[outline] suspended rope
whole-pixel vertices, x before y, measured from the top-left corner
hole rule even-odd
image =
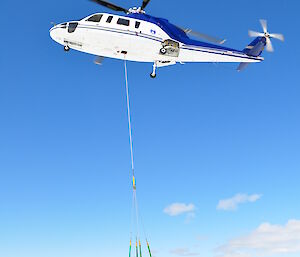
[[[134,167],[134,158],[133,149],[132,130],[131,121],[130,102],[129,91],[127,65],[125,57],[124,60],[125,81],[126,91],[127,112],[128,124],[129,134],[130,152],[131,158],[132,180],[133,193],[132,212],[132,222],[133,224],[133,216],[135,216],[136,220],[135,219],[136,245],[136,257],[142,257],[142,247],[139,232],[139,218],[140,216],[138,210],[138,205],[136,193],[136,183]],[[150,257],[152,257],[150,248],[143,224],[142,224],[146,240],[148,252],[149,252]],[[132,230],[131,231],[130,240],[129,253],[129,257],[131,257],[132,243]],[[132,223],[131,226],[131,230],[134,227]],[[135,208],[135,213],[134,211]]]
[[[140,253],[140,257],[142,257],[142,252],[141,243],[139,239],[139,247]]]
[[[147,246],[149,253],[150,257],[152,257],[151,251],[150,248],[148,241],[149,240],[146,240],[147,244]]]
[[[125,78],[126,89],[126,93],[127,111],[128,121],[129,133],[130,145],[131,161],[131,165],[133,177],[133,187],[135,188],[134,168],[134,163],[133,150],[132,133],[131,122],[130,105],[129,91],[128,82],[127,65],[126,60],[124,60]]]

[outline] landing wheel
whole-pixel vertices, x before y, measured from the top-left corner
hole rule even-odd
[[[154,73],[150,73],[150,77],[153,79],[156,78],[156,74]]]
[[[64,46],[64,51],[67,52],[71,49],[70,48],[69,46]]]
[[[165,48],[161,48],[160,51],[161,54],[164,55],[166,54],[167,50]]]

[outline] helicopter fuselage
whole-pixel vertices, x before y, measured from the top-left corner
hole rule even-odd
[[[124,59],[139,62],[158,62],[161,66],[165,66],[178,63],[197,62],[242,62],[249,63],[262,61],[263,57],[259,57],[250,56],[241,51],[217,45],[206,43],[189,38],[184,31],[167,21],[167,20],[140,13],[131,13],[124,16],[106,13],[97,13],[78,21],[72,21],[56,25],[50,29],[50,34],[53,40],[64,46],[67,49],[73,49],[98,56],[119,59]]]

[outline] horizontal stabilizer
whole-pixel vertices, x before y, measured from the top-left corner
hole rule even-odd
[[[243,62],[241,63],[240,64],[237,69],[238,72],[239,70],[239,72],[245,69],[250,63]]]

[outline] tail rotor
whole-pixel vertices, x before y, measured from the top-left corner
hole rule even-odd
[[[260,22],[263,29],[263,32],[258,32],[250,30],[249,31],[249,36],[252,37],[264,37],[266,40],[266,50],[269,52],[273,52],[274,50],[271,40],[271,38],[273,38],[277,39],[281,41],[284,41],[284,37],[282,34],[278,34],[274,33],[273,34],[268,32],[267,21],[262,19],[261,18]]]

